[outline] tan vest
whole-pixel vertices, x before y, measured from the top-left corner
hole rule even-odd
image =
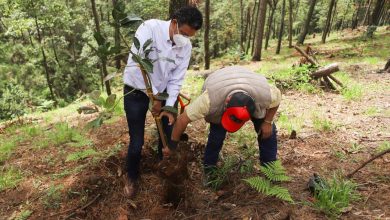
[[[210,110],[205,119],[208,122],[219,124],[224,110],[226,97],[236,92],[243,91],[249,94],[254,99],[256,107],[256,110],[253,116],[255,118],[264,118],[267,109],[271,102],[271,98],[270,87],[265,77],[240,66],[231,66],[216,71],[207,78],[203,86],[203,90],[207,89],[210,100]]]

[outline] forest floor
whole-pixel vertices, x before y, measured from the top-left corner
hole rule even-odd
[[[317,58],[323,65],[335,62],[340,64],[341,71],[335,75],[348,87],[339,93],[314,90],[305,86],[283,91],[283,99],[276,120],[278,131],[278,156],[292,181],[281,184],[289,190],[295,202],[291,204],[272,197],[266,197],[248,186],[242,179],[260,174],[256,136],[251,123],[247,123],[239,132],[228,135],[221,154],[220,167],[231,157],[254,161],[251,172],[242,172],[238,169],[232,169],[226,173],[226,181],[218,191],[202,185],[202,156],[208,133],[208,124],[202,121],[193,122],[186,130],[190,140],[185,144],[191,154],[188,163],[188,177],[185,181],[184,197],[175,205],[168,203],[163,178],[159,175],[156,151],[157,140],[156,129],[152,117],[148,114],[142,164],[142,172],[139,195],[133,200],[127,199],[123,194],[126,152],[129,140],[126,120],[122,109],[111,119],[95,130],[83,130],[84,125],[96,115],[78,115],[76,109],[89,101],[84,100],[64,108],[45,113],[34,114],[24,120],[24,125],[14,125],[2,130],[0,134],[0,219],[292,219],[327,219],[326,215],[309,204],[314,200],[305,186],[313,173],[318,173],[326,179],[338,174],[348,173],[373,154],[390,146],[390,75],[377,73],[385,64],[390,55],[390,31],[381,29],[376,35],[374,40],[364,41],[359,31],[348,31],[332,34],[327,44],[321,45],[319,36],[308,41],[317,52]],[[370,163],[353,177],[360,199],[352,203],[341,215],[341,219],[390,219],[390,154]],[[273,55],[275,47],[263,53],[264,60],[260,62],[239,61],[234,55],[228,55],[212,64],[217,68],[230,64],[242,65],[270,77],[285,77],[294,62],[301,57],[292,49],[283,48],[281,55]],[[189,71],[183,91],[194,99],[199,93],[204,79],[194,71]],[[297,131],[297,139],[288,139],[292,130]]]

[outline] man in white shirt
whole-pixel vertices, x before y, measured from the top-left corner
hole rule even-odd
[[[146,21],[138,28],[135,35],[140,42],[141,47],[147,40],[152,39],[153,42],[151,46],[153,50],[149,55],[149,59],[156,60],[153,65],[153,73],[150,74],[153,92],[156,95],[160,93],[167,92],[169,96],[166,101],[154,101],[152,108],[152,114],[156,115],[160,114],[162,106],[174,106],[181,88],[190,59],[192,46],[189,37],[194,36],[197,31],[201,28],[203,19],[200,11],[194,7],[183,7],[175,12],[170,20],[165,21],[154,19]],[[144,80],[139,68],[133,60],[130,53],[127,65],[124,72],[124,93],[132,92],[128,94],[124,97],[124,107],[126,114],[129,130],[130,141],[128,149],[127,162],[127,168],[128,180],[125,187],[125,194],[130,197],[134,197],[136,192],[137,181],[139,177],[139,173],[142,147],[144,143],[144,131],[146,115],[149,105],[149,99],[147,95]],[[164,117],[163,122],[164,131],[167,136],[171,138],[172,126],[168,125],[168,119]],[[159,156],[162,160],[162,143],[159,139]],[[134,45],[130,48],[134,53],[138,52]],[[166,58],[174,60],[174,62],[168,61]]]

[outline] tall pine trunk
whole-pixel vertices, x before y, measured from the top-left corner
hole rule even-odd
[[[306,19],[301,33],[298,39],[298,44],[303,44],[309,29],[310,22],[312,18],[314,11],[314,9],[316,4],[316,0],[311,0],[310,3],[309,11],[308,11]]]
[[[336,0],[330,0],[329,5],[329,7],[327,15],[327,19],[325,25],[323,29],[322,39],[322,43],[325,43],[326,41],[327,33],[329,32],[331,19],[332,17],[332,13],[334,5]]]
[[[292,8],[293,10],[292,0],[289,0],[289,17],[288,32],[288,36],[289,48],[290,48],[294,47],[292,45],[292,35],[293,21]]]
[[[250,22],[249,35],[249,36],[246,47],[246,54],[248,54],[249,50],[252,37],[253,28],[254,26],[255,20],[254,16],[256,11],[256,0],[255,3],[253,7],[252,14],[251,18],[252,18]]]
[[[254,54],[252,58],[253,61],[260,61],[261,59],[262,45],[262,41],[263,39],[265,22],[267,5],[267,0],[260,0],[259,9],[260,10],[259,13],[258,20],[259,18],[258,25],[258,34],[256,40],[256,44]]]
[[[38,22],[38,18],[36,14],[34,18],[35,19],[35,23],[38,37],[38,41],[40,46],[41,53],[43,58],[43,66],[45,70],[45,74],[51,97],[51,98],[54,102],[55,105],[57,105],[57,101],[53,91],[53,87],[52,82],[50,75],[49,67],[47,62],[47,58],[45,53],[44,48],[42,44],[43,37],[41,34],[40,28]]]
[[[365,15],[362,21],[361,26],[366,24],[366,20],[367,20],[371,5],[372,1],[373,0],[369,0]]]
[[[121,45],[120,38],[120,26],[119,22],[120,22],[119,16],[115,10],[116,6],[117,6],[118,2],[117,0],[112,0],[112,4],[115,12],[114,21],[114,39],[115,47],[119,49]],[[121,67],[121,58],[119,55],[118,57],[119,53],[118,51],[116,58],[115,56],[115,65],[118,71]],[[109,16],[108,17],[109,19]]]
[[[279,31],[278,40],[277,48],[276,50],[276,54],[279,54],[280,52],[282,40],[283,36],[284,28],[285,9],[286,0],[283,0],[282,8],[281,23]]]
[[[385,0],[377,0],[376,4],[375,5],[374,9],[372,13],[371,20],[372,23],[370,24],[377,26],[379,25],[379,23],[381,16],[381,12],[384,7],[385,3]]]
[[[205,68],[207,71],[210,67],[210,59],[209,42],[209,38],[210,20],[210,0],[205,0],[205,25],[204,40],[205,62]]]
[[[257,7],[256,15],[254,19],[255,19],[255,21],[253,35],[251,50],[251,55],[253,55],[254,49],[255,45],[254,47],[256,37],[257,35],[257,29],[258,21],[259,11],[259,7]]]
[[[330,32],[332,28],[333,24],[335,20],[335,18],[337,14],[337,5],[338,1],[336,0],[334,5],[334,9],[332,13],[333,14],[331,19],[330,24],[328,31],[328,37],[330,36]]]
[[[275,9],[276,11],[277,1],[273,1],[273,4],[269,13],[268,19],[267,21],[267,25],[266,36],[264,49],[267,50],[267,49],[269,45],[269,40],[271,35],[272,25],[274,15]]]
[[[95,0],[91,0],[92,10],[93,15],[95,24],[96,30],[97,33],[101,34],[99,19],[96,9],[96,7]],[[107,59],[105,58],[100,58],[101,62],[101,78],[102,82],[105,76],[106,77],[108,75],[107,66]],[[110,83],[108,80],[104,82],[107,94],[107,95],[111,95],[111,92]]]
[[[358,25],[359,15],[360,10],[361,8],[362,0],[358,0],[358,6],[354,14],[351,26],[352,26],[352,29],[356,29]]]
[[[247,9],[247,14],[246,23],[243,36],[243,41],[244,51],[245,53],[245,46],[244,46],[247,41],[248,29],[249,28],[251,19],[250,14],[250,8],[248,4]]]
[[[240,46],[241,54],[244,50],[244,25],[245,27],[244,20],[244,11],[243,0],[240,0],[240,24],[241,22],[240,29]]]

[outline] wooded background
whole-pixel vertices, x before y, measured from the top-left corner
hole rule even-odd
[[[390,21],[390,2],[383,0],[239,0],[232,1],[222,0],[153,0],[91,0],[87,1],[73,0],[13,0],[0,0],[0,120],[7,120],[38,109],[45,110],[58,106],[63,107],[85,94],[99,88],[110,94],[113,86],[121,86],[121,80],[107,81],[102,80],[109,74],[123,72],[136,25],[130,26],[123,25],[123,19],[139,17],[145,20],[153,18],[168,20],[173,11],[185,5],[192,5],[198,7],[204,15],[204,28],[191,40],[194,47],[190,66],[202,66],[206,69],[210,69],[210,60],[223,57],[237,57],[242,60],[260,61],[262,57],[262,50],[269,50],[271,41],[276,42],[275,53],[278,54],[284,48],[303,43],[307,37],[321,37],[323,44],[331,32],[364,27],[362,34],[372,34],[377,26],[389,25]]]

